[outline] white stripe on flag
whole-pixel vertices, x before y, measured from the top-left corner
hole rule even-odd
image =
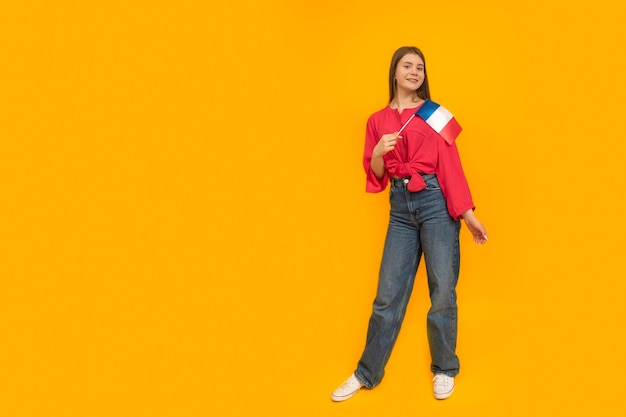
[[[426,121],[435,131],[439,133],[453,117],[453,116],[448,110],[441,106],[439,106],[431,115]]]

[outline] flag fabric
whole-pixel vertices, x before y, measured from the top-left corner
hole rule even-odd
[[[452,144],[461,131],[462,129],[452,114],[442,106],[430,100],[426,100],[415,113],[416,115],[420,117],[440,135],[448,144]]]

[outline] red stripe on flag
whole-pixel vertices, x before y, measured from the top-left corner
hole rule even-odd
[[[460,133],[462,129],[454,117],[453,117],[439,133],[444,139],[448,144],[452,144]]]

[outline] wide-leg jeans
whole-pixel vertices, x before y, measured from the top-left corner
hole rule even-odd
[[[455,221],[448,213],[445,199],[435,175],[422,175],[426,183],[426,188],[418,192],[410,192],[406,186],[408,179],[393,179],[390,191],[390,217],[379,274],[378,286],[366,338],[366,345],[355,372],[356,378],[368,388],[372,388],[379,384],[384,375],[384,371],[402,324],[422,254],[425,261],[431,305],[427,315],[427,333],[431,357],[431,372],[454,376],[458,374],[460,364],[456,353],[457,331],[457,302],[456,287],[458,279],[460,262],[459,234],[461,226],[460,221]]]

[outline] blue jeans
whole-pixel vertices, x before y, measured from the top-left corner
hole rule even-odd
[[[368,388],[372,388],[379,384],[384,375],[384,371],[402,324],[422,254],[425,261],[431,305],[427,317],[427,332],[430,351],[432,372],[455,376],[459,371],[459,360],[456,354],[457,323],[456,285],[458,280],[460,259],[459,236],[461,224],[449,215],[445,200],[435,175],[422,175],[426,183],[426,189],[413,193],[406,188],[406,180],[393,180],[390,192],[390,217],[379,275],[378,287],[369,324],[365,348],[355,372],[356,378]]]

